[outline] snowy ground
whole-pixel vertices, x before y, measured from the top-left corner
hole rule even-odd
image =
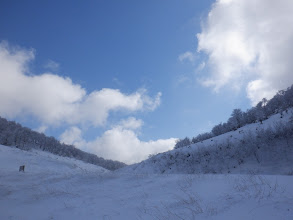
[[[242,145],[238,146],[245,138],[248,146],[247,140],[251,139],[270,127],[274,131],[278,125],[292,123],[290,121],[293,114],[293,108],[283,112],[283,116],[279,113],[271,116],[266,120],[261,123],[260,122],[246,125],[240,128],[235,131],[231,131],[221,135],[181,148],[158,154],[146,160],[139,163],[124,167],[120,169],[127,173],[162,174],[160,173],[169,174],[198,173],[212,173],[214,168],[218,168],[213,172],[218,173],[248,174],[252,172],[261,174],[276,175],[280,174],[287,175],[293,172],[293,137],[287,140],[283,139],[279,139],[269,144],[264,142],[260,143],[261,147],[259,151],[260,162],[257,161],[254,156],[242,158],[243,163],[239,164],[237,158],[237,151],[245,151]],[[199,155],[201,151],[201,159],[207,159],[207,162],[198,161],[194,156]],[[230,146],[229,150],[225,150],[228,145]],[[206,151],[209,155],[205,155]],[[218,155],[211,155],[216,153]],[[235,156],[234,158],[229,156]]]
[[[4,146],[0,146],[0,219],[18,219],[22,220],[31,219],[143,219],[293,219],[293,175],[285,176],[228,175],[191,175],[175,174],[169,175],[147,174],[136,174],[116,172],[109,172],[102,168],[72,159],[59,157],[51,154],[37,151],[27,152]],[[27,165],[24,173],[18,171],[19,165]]]

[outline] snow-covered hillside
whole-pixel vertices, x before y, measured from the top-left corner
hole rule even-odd
[[[279,176],[235,175],[220,175],[208,174],[192,175],[176,174],[170,175],[122,173],[105,171],[105,169],[76,160],[57,156],[39,151],[28,152],[13,148],[0,145],[0,219],[28,220],[35,219],[41,220],[56,219],[88,219],[166,219],[171,220],[190,219],[293,219],[293,176]],[[25,172],[18,172],[19,165],[25,165]]]
[[[86,163],[82,161],[71,158],[63,157],[52,154],[47,152],[36,150],[24,151],[19,149],[15,147],[9,147],[0,145],[0,149],[1,171],[0,175],[2,176],[6,174],[16,173],[19,174],[19,166],[25,165],[25,171],[26,175],[35,175],[44,174],[49,176],[50,174],[56,175],[73,174],[87,172],[102,173],[109,172],[108,170],[98,166]]]
[[[4,118],[0,117],[0,145],[11,146],[18,146],[19,149],[26,150],[39,150],[51,153],[58,156],[73,158],[92,164],[102,167],[109,170],[116,170],[127,165],[123,163],[118,161],[107,160],[94,154],[88,153],[77,148],[72,145],[67,145],[59,141],[53,137],[48,137],[43,134],[30,129],[19,124],[13,121],[9,121]]]
[[[273,115],[261,123],[260,122],[247,125],[236,130],[206,140],[201,142],[156,155],[145,161],[120,169],[120,172],[151,173],[218,173],[237,173],[276,174],[287,175],[293,173],[293,135],[292,108],[280,114],[280,113]]]

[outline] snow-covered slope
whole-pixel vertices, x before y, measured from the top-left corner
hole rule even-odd
[[[0,175],[2,176],[6,174],[16,173],[18,174],[19,170],[19,166],[25,165],[25,171],[26,175],[37,175],[41,174],[48,175],[62,175],[66,174],[71,175],[73,174],[86,172],[101,173],[108,172],[108,170],[103,168],[96,165],[89,164],[82,161],[70,158],[58,156],[47,152],[35,150],[28,151],[24,151],[14,147],[9,147],[0,145],[0,159],[1,163],[0,170]]]
[[[282,174],[287,175],[293,172],[292,163],[293,165],[293,129],[292,114],[293,110],[291,108],[282,114],[275,114],[265,121],[247,125],[238,129],[192,145],[162,153],[140,163],[123,168],[118,172],[155,173],[244,173],[275,174]],[[285,130],[283,126],[287,126]],[[287,131],[291,131],[289,135]]]
[[[189,219],[283,219],[293,219],[293,176],[268,176],[246,175],[213,175],[209,174],[189,175],[175,174],[171,175],[141,174],[110,172],[102,168],[75,160],[37,151],[28,152],[13,148],[0,145],[0,220],[30,220],[34,219],[43,220],[56,219],[69,220],[85,219],[89,220],[106,219],[166,219],[170,220]],[[25,172],[18,172],[19,165],[25,165]]]

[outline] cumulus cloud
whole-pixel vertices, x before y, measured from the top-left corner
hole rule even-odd
[[[131,117],[122,120],[93,141],[87,141],[83,139],[83,131],[78,127],[100,126],[106,124],[107,120],[111,111],[122,111],[127,114],[129,114],[139,111],[153,111],[160,105],[162,93],[158,93],[153,97],[148,96],[146,89],[140,89],[130,94],[125,94],[118,90],[106,88],[89,93],[78,84],[73,83],[71,79],[67,77],[62,77],[49,72],[37,75],[34,75],[29,72],[29,65],[34,59],[35,54],[34,50],[28,50],[17,47],[12,47],[6,42],[1,42],[0,45],[0,115],[9,118],[31,116],[38,119],[41,125],[37,130],[44,133],[48,127],[54,125],[70,126],[60,136],[61,141],[68,144],[73,144],[81,149],[109,159],[119,160],[129,163],[137,162],[147,158],[149,154],[157,153],[168,150],[174,147],[175,139],[159,140],[146,142],[139,140],[138,135],[143,124],[142,120]],[[48,63],[47,69],[55,70],[60,66],[53,61]]]
[[[84,145],[85,143],[85,142],[82,138],[82,130],[75,126],[72,126],[63,132],[60,137],[61,141],[66,144],[74,144],[78,143],[80,146],[81,144]]]
[[[137,119],[133,117],[130,117],[126,119],[122,119],[118,125],[119,126],[123,128],[134,130],[141,128],[142,124],[143,126],[143,121],[139,119]]]
[[[99,126],[105,123],[111,111],[124,111],[128,112],[143,111],[147,110],[152,111],[160,105],[160,101],[161,93],[159,93],[153,98],[147,95],[146,89],[141,89],[131,94],[125,94],[118,90],[106,88],[88,93],[78,84],[73,83],[71,79],[67,77],[63,77],[50,73],[44,73],[40,75],[30,75],[28,66],[34,59],[34,51],[9,46],[7,42],[0,42],[0,75],[1,79],[0,84],[0,114],[5,117],[12,118],[17,116],[30,115],[35,117],[41,121],[43,125],[58,125],[62,123],[73,125],[84,123],[88,123],[94,126]]]
[[[212,8],[202,26],[202,32],[197,34],[198,42],[198,52],[203,52],[209,55],[205,65],[210,75],[200,80],[203,85],[214,88],[217,91],[225,86],[240,88],[245,84],[248,97],[254,104],[264,97],[269,98],[279,89],[285,89],[293,83],[293,76],[292,72],[293,66],[291,59],[293,55],[293,1],[289,0],[239,0],[235,1],[229,0],[218,0],[213,4]]]
[[[66,130],[60,137],[61,141],[67,144],[72,144],[82,150],[99,155],[107,159],[111,159],[120,161],[124,162],[128,164],[136,163],[148,158],[148,155],[162,152],[173,149],[175,145],[176,139],[175,138],[146,141],[141,141],[138,136],[136,129],[140,128],[142,124],[141,120],[133,118],[126,119],[128,120],[123,120],[117,125],[110,129],[106,131],[99,137],[92,141],[85,141],[82,137],[82,130],[76,127],[72,127]]]

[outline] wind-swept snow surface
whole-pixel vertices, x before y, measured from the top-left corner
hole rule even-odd
[[[148,175],[106,171],[105,169],[76,160],[62,157],[38,151],[28,152],[13,148],[0,145],[0,219],[17,219],[22,220],[41,219],[133,219],[242,219],[293,219],[293,176],[223,175],[202,174],[198,175],[178,174],[168,175],[148,174]],[[25,165],[25,172],[18,172],[19,165]]]

